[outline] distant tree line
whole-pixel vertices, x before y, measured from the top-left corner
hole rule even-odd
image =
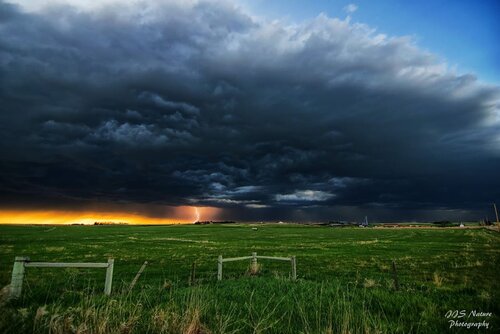
[[[198,221],[193,224],[198,225],[216,224],[234,224],[237,222],[233,221]]]

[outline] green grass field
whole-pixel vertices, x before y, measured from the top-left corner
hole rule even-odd
[[[187,226],[29,226],[0,226],[0,285],[9,285],[14,256],[29,256],[32,261],[83,262],[105,262],[109,256],[115,258],[115,267],[112,296],[103,295],[105,269],[27,268],[22,296],[19,300],[3,303],[0,317],[0,332],[5,333],[257,333],[447,333],[500,332],[500,312],[500,233],[484,229],[410,229],[336,228],[290,225],[258,225],[258,231],[251,230],[255,225]],[[224,281],[217,282],[217,257],[248,256],[253,252],[273,256],[297,256],[298,281],[290,281],[290,263],[259,260],[260,270],[255,276],[249,273],[249,261],[224,263]],[[453,319],[468,322],[488,322],[489,329],[451,327],[446,314],[448,310],[488,312],[493,316]],[[127,287],[145,260],[150,262],[134,289],[130,294]],[[395,291],[391,262],[397,263],[400,291]],[[195,281],[190,278],[195,267]]]

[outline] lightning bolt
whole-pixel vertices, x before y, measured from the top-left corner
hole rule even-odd
[[[193,223],[194,223],[198,222],[200,218],[200,214],[198,208],[196,207],[194,207],[195,213],[195,217],[196,217]]]

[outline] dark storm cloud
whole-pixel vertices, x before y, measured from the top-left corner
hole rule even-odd
[[[42,205],[63,206],[99,201],[177,205],[209,205],[223,207],[224,218],[256,220],[281,219],[310,220],[336,219],[369,213],[385,219],[445,216],[474,218],[500,195],[500,180],[494,176],[500,164],[499,87],[483,84],[470,74],[457,75],[431,53],[420,50],[409,37],[387,37],[364,25],[322,16],[298,25],[261,21],[228,2],[186,2],[157,3],[143,2],[133,5],[114,4],[87,11],[68,6],[52,6],[30,14],[11,4],[0,2],[0,153],[0,193],[4,207]]]

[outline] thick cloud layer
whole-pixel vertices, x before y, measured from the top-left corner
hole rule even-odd
[[[385,36],[365,25],[322,15],[301,24],[260,20],[230,2],[139,2],[133,5],[114,4],[84,10],[69,6],[52,6],[29,13],[10,3],[0,2],[0,200],[4,207],[76,207],[96,202],[207,206],[223,207],[221,218],[248,220],[325,220],[373,215],[379,219],[482,218],[492,201],[500,199],[500,88],[483,84],[470,74],[457,75],[431,53],[419,49],[411,38]]]

